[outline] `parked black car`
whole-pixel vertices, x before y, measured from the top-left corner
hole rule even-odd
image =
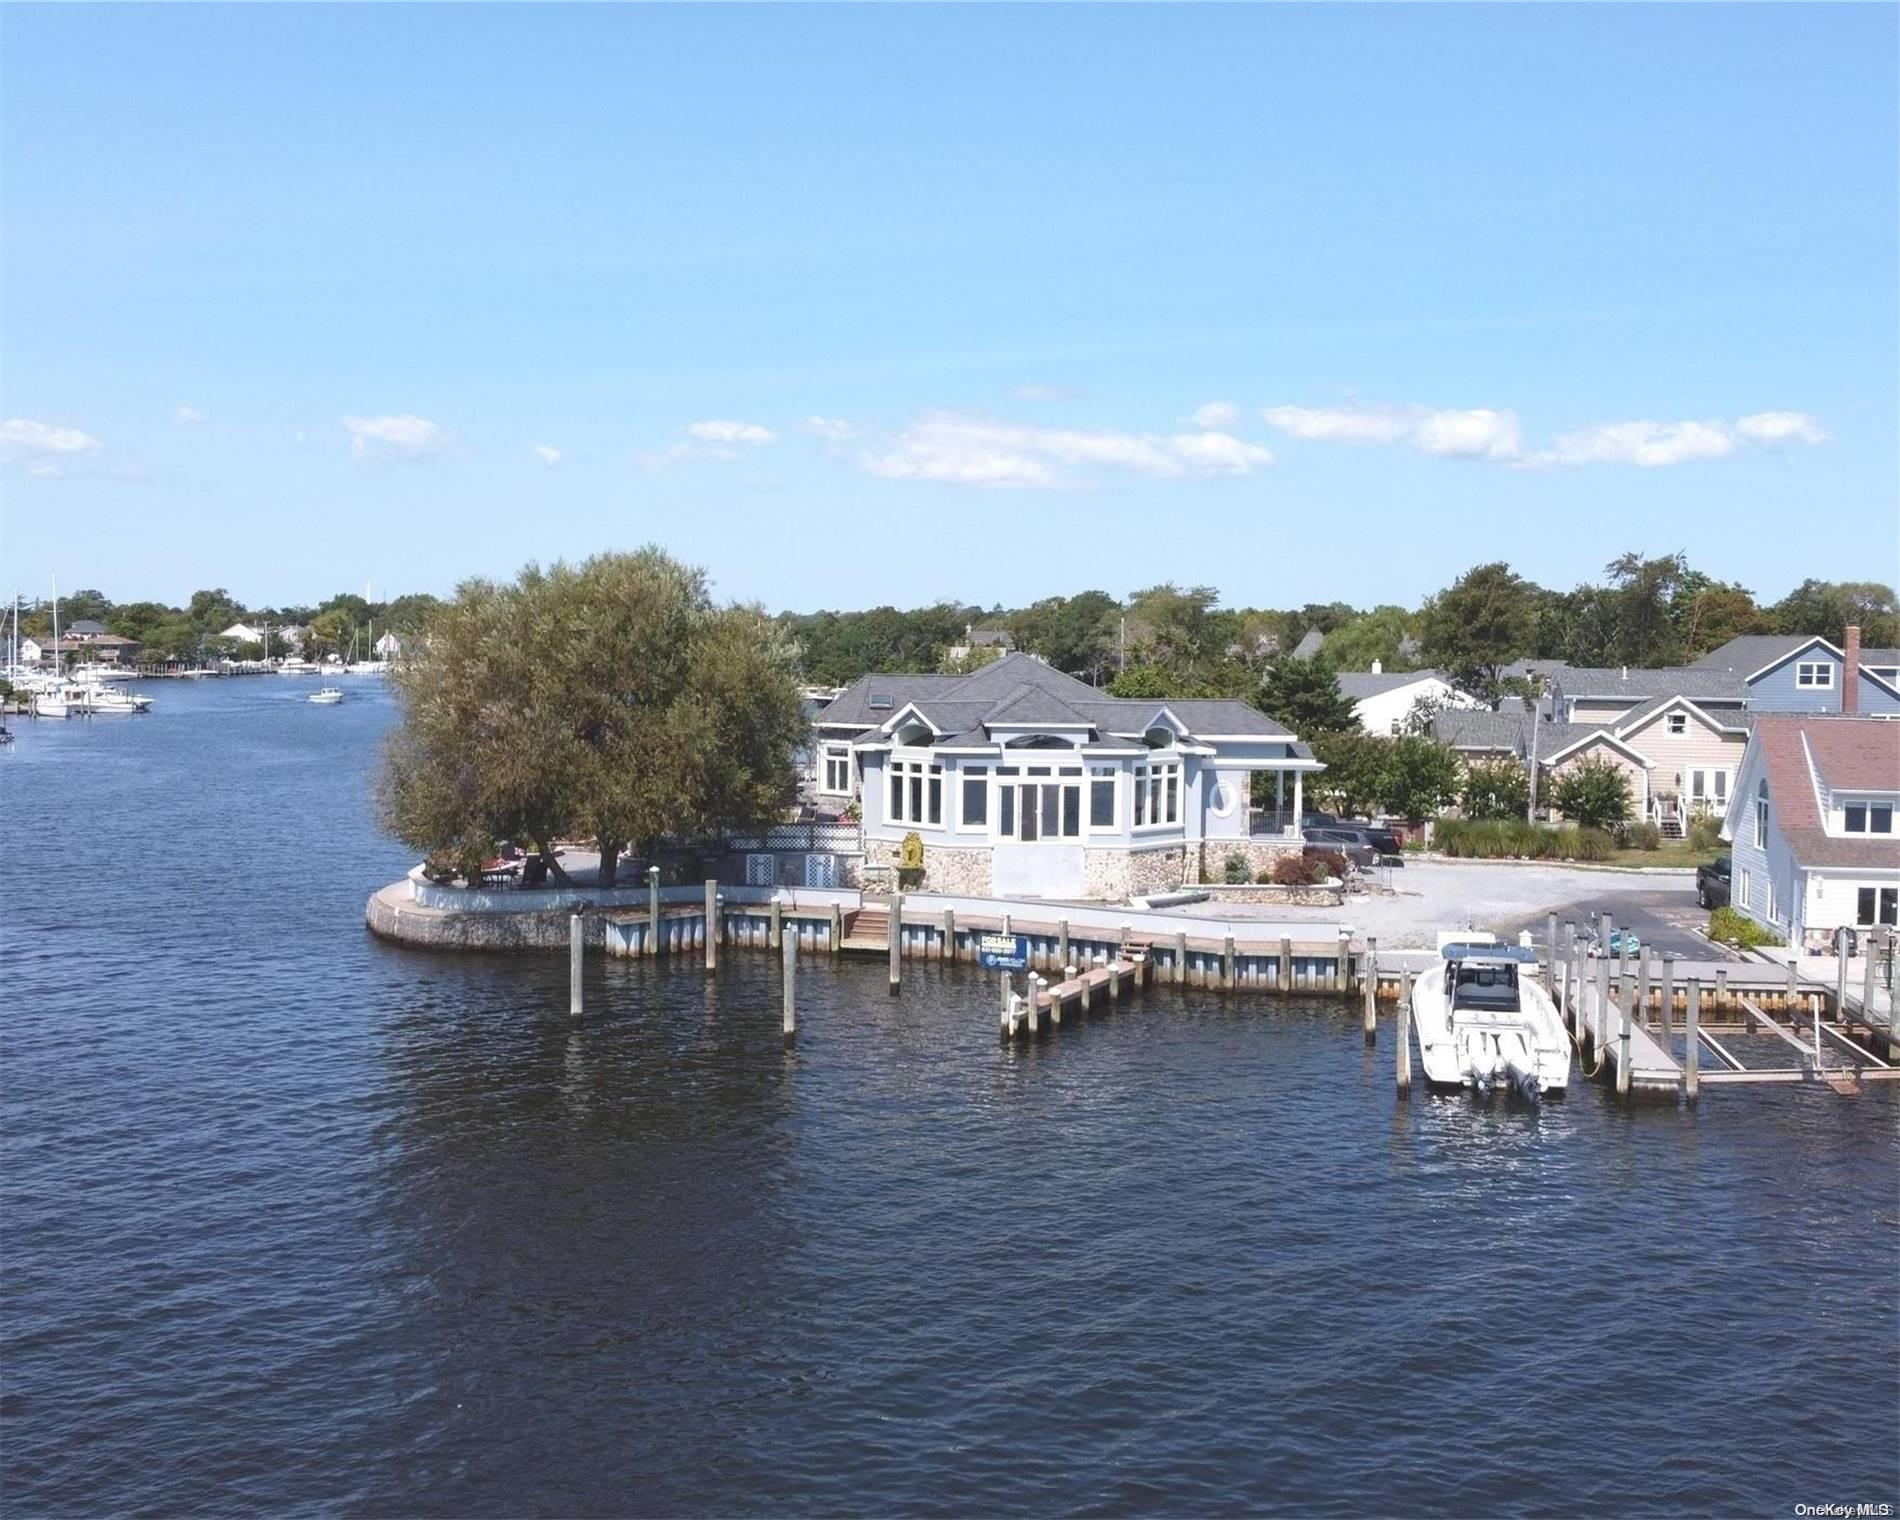
[[[1731,900],[1732,855],[1723,855],[1711,863],[1698,867],[1696,873],[1696,886],[1698,901],[1703,908],[1712,909],[1728,906]]]
[[[1342,847],[1348,844],[1360,846],[1369,851],[1375,865],[1390,857],[1400,857],[1402,847],[1396,834],[1390,828],[1346,822],[1312,826],[1302,832],[1306,840],[1337,844]]]

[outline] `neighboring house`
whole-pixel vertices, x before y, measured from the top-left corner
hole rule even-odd
[[[386,633],[375,641],[373,648],[377,656],[386,659],[394,658],[402,652],[402,640],[393,633]]]
[[[1900,719],[1900,649],[1861,647],[1859,627],[1847,628],[1843,648],[1817,636],[1750,635],[1736,638],[1695,662],[1689,670],[1716,672],[1740,680],[1749,708],[1761,712],[1853,712]]]
[[[1523,764],[1529,752],[1533,720],[1529,706],[1521,699],[1506,699],[1495,712],[1482,708],[1445,710],[1434,715],[1431,728],[1432,736],[1450,748],[1467,764],[1511,758]]]
[[[99,631],[85,636],[62,636],[59,640],[22,638],[20,646],[20,661],[26,665],[51,665],[57,656],[65,666],[81,663],[136,665],[143,648],[141,641]]]
[[[1681,837],[1697,814],[1719,816],[1725,814],[1750,731],[1750,715],[1737,706],[1701,705],[1680,695],[1658,697],[1639,705],[1611,724],[1556,723],[1539,735],[1540,762],[1551,785],[1569,767],[1594,761],[1626,770],[1631,784],[1632,816],[1658,824],[1668,837]]]
[[[995,649],[1006,654],[1014,649],[1013,639],[1005,630],[981,629],[966,625],[963,642],[947,647],[946,657],[950,662],[959,663],[968,659],[974,649]]]
[[[1447,707],[1475,708],[1482,705],[1453,686],[1447,678],[1435,671],[1385,672],[1377,660],[1367,672],[1341,672],[1336,678],[1342,694],[1354,703],[1354,711],[1361,728],[1368,733],[1381,735],[1400,734],[1417,701],[1428,699]]]
[[[240,644],[261,643],[264,637],[264,631],[261,627],[255,628],[241,622],[236,622],[220,632],[218,637],[232,640]]]
[[[1012,653],[970,675],[871,675],[853,684],[824,709],[814,724],[815,788],[821,799],[859,800],[867,864],[894,867],[907,834],[916,833],[923,847],[924,886],[939,892],[1063,898],[1117,899],[1222,874],[1229,855],[1239,854],[1255,873],[1283,853],[1300,850],[1297,827],[1305,774],[1323,768],[1296,736],[1239,700],[1116,699],[1025,654]],[[1248,801],[1254,773],[1273,772],[1278,801],[1273,813],[1256,820]]]
[[[283,645],[291,651],[301,653],[309,631],[306,625],[290,624],[273,631],[273,638],[282,640]]]
[[[1742,761],[1723,832],[1732,845],[1731,905],[1809,954],[1829,950],[1835,929],[1894,925],[1900,916],[1900,836],[1895,817],[1900,810],[1900,741],[1892,727],[1868,716],[1814,715],[1765,715],[1758,720]]]
[[[64,627],[63,636],[81,642],[100,637],[106,633],[104,625],[93,619],[78,619]]]
[[[1689,667],[1650,669],[1623,667],[1590,668],[1558,665],[1545,672],[1554,716],[1558,721],[1596,726],[1612,726],[1656,699],[1686,697],[1707,711],[1740,712],[1746,705],[1745,682],[1737,672]]]

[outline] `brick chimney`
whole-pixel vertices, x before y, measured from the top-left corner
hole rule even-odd
[[[1853,714],[1858,712],[1858,690],[1861,649],[1861,628],[1857,625],[1849,625],[1845,631],[1841,711],[1845,714]]]

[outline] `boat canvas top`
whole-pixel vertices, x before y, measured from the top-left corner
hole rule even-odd
[[[1534,965],[1538,959],[1535,949],[1521,946],[1465,942],[1460,941],[1441,945],[1441,954],[1446,961],[1472,964],[1493,963],[1497,964]]]

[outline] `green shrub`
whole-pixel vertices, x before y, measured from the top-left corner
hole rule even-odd
[[[1528,777],[1523,766],[1511,759],[1472,762],[1466,767],[1460,801],[1466,817],[1474,820],[1522,818],[1528,804]]]
[[[1228,854],[1224,862],[1223,873],[1225,883],[1237,885],[1251,883],[1252,873],[1245,855],[1237,851]]]
[[[1584,827],[1609,828],[1622,823],[1629,815],[1631,796],[1629,781],[1625,771],[1604,761],[1589,759],[1560,773],[1550,799],[1567,819]]]
[[[1709,851],[1717,849],[1721,842],[1720,833],[1722,820],[1709,815],[1699,815],[1692,820],[1687,837],[1689,845],[1697,851]]]
[[[1731,907],[1725,906],[1716,909],[1711,913],[1708,934],[1712,940],[1744,949],[1781,946],[1785,942],[1770,930]]]
[[[1662,843],[1662,835],[1659,825],[1646,821],[1631,826],[1628,830],[1628,842],[1631,847],[1644,851],[1660,850]]]
[[[1615,839],[1603,829],[1585,827],[1578,828],[1572,859],[1588,862],[1605,861],[1615,852]]]

